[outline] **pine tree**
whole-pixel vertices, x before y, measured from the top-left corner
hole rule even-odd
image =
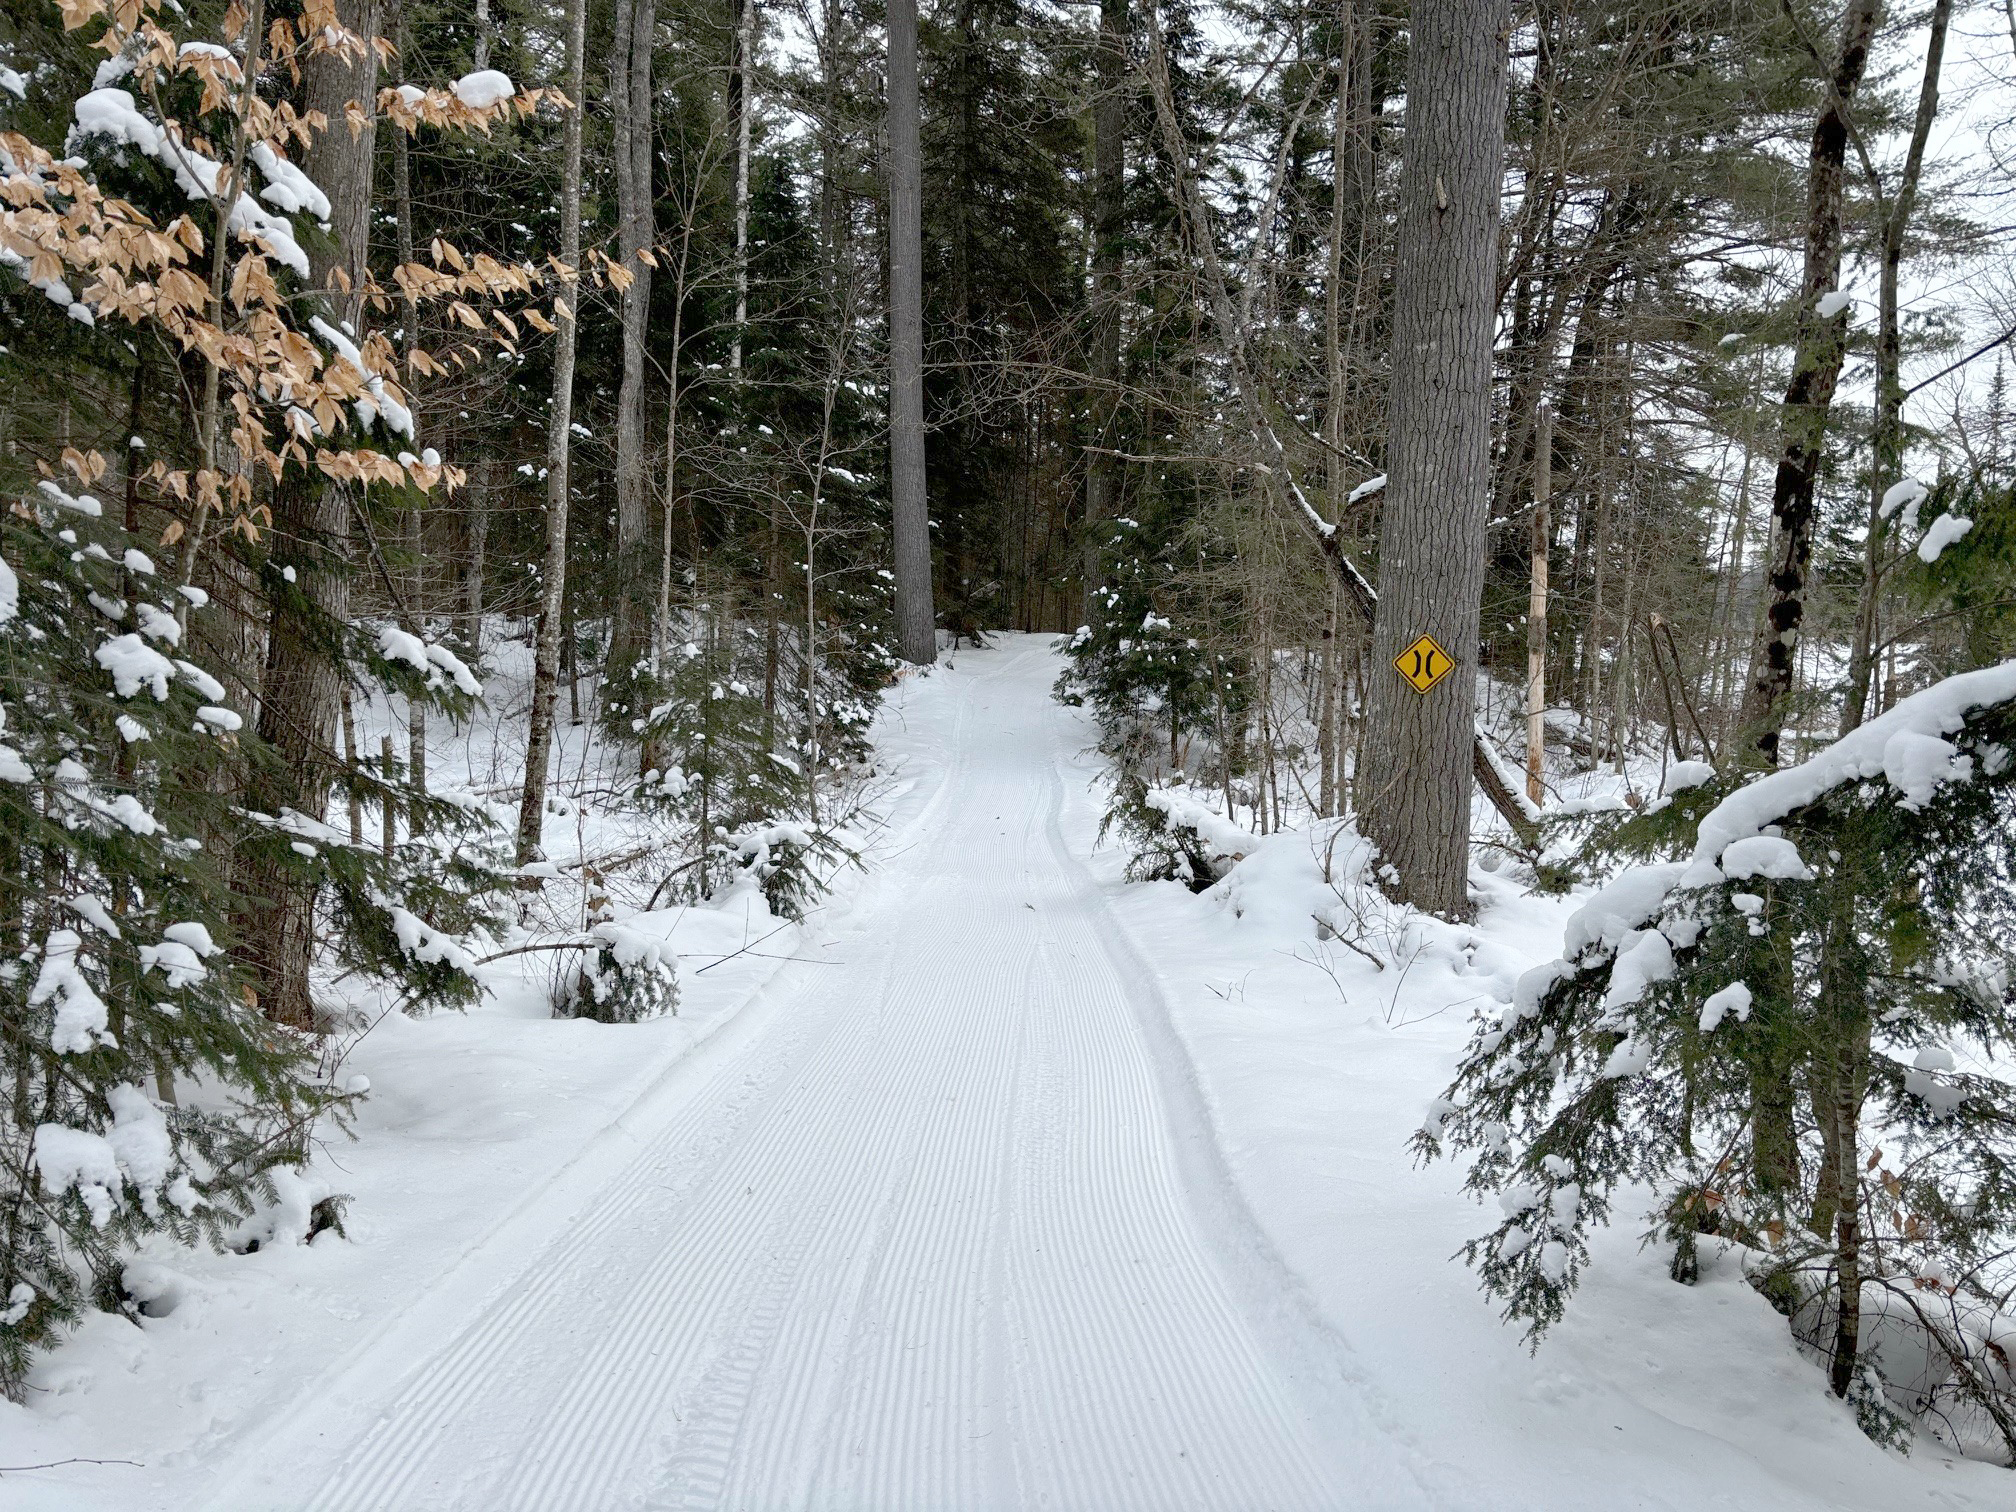
[[[743,881],[758,886],[778,915],[797,918],[820,889],[815,864],[836,854],[834,838],[813,826],[805,812],[806,772],[800,760],[776,750],[759,686],[750,675],[753,647],[734,626],[697,625],[695,638],[675,647],[648,690],[657,701],[638,721],[637,733],[677,764],[645,773],[639,795],[691,824],[696,853],[674,895],[703,900]]]
[[[1619,1185],[1649,1183],[1657,1197],[1653,1234],[1675,1245],[1675,1279],[1692,1279],[1703,1235],[1738,1245],[1752,1278],[1828,1365],[1830,1384],[1874,1437],[1897,1441],[1899,1404],[1989,1433],[2016,1456],[2016,1402],[2005,1362],[2016,1328],[2000,1313],[1995,1267],[2016,1233],[2016,1090],[1991,1071],[1962,1068],[2016,1035],[2016,976],[2006,943],[2016,919],[2016,852],[2008,843],[2016,802],[2016,662],[1953,676],[1913,696],[1800,765],[1754,780],[1708,779],[1705,764],[1679,769],[1668,799],[1607,837],[1615,852],[1664,857],[1625,868],[1570,918],[1562,958],[1525,975],[1505,1013],[1484,1019],[1455,1081],[1416,1140],[1421,1153],[1474,1152],[1467,1188],[1498,1199],[1504,1218],[1465,1250],[1485,1285],[1536,1336],[1560,1318],[1588,1261],[1587,1230],[1610,1219]]]
[[[1152,526],[1124,517],[1107,523],[1109,538],[1088,622],[1062,644],[1067,663],[1055,690],[1061,702],[1091,709],[1100,731],[1100,749],[1111,764],[1111,794],[1100,834],[1117,830],[1129,850],[1129,876],[1137,880],[1180,880],[1200,891],[1220,878],[1227,860],[1198,830],[1180,823],[1163,790],[1184,785],[1192,774],[1217,779],[1227,795],[1224,808],[1231,811],[1230,782],[1242,759],[1226,736],[1228,725],[1244,729],[1251,697],[1250,678],[1237,661],[1204,645],[1192,629],[1207,616],[1172,569],[1177,550]]]
[[[1396,892],[1408,902],[1448,917],[1466,917],[1478,633],[1488,514],[1494,283],[1502,173],[1506,54],[1503,7],[1424,0],[1412,13],[1408,87],[1409,109],[1402,177],[1393,320],[1394,363],[1385,495],[1359,803],[1366,833],[1397,873]],[[1424,692],[1409,686],[1392,669],[1425,636],[1454,667]]]
[[[305,1158],[310,1128],[348,1105],[344,1092],[323,1082],[316,1040],[264,1018],[230,952],[238,919],[226,859],[236,847],[277,843],[211,775],[277,760],[254,742],[217,678],[184,655],[185,622],[201,622],[207,595],[174,583],[143,542],[109,524],[83,484],[101,470],[80,456],[68,488],[52,478],[0,520],[0,942],[0,1376],[0,1392],[19,1399],[32,1352],[50,1345],[85,1304],[132,1311],[122,1267],[144,1236],[217,1243],[274,1190],[269,1173]]]

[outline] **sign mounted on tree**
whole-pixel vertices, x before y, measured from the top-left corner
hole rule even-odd
[[[1394,665],[1406,682],[1418,693],[1425,694],[1445,678],[1454,668],[1453,658],[1429,635],[1423,634],[1401,652],[1394,660]]]

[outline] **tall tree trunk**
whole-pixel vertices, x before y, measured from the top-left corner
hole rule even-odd
[[[1725,752],[1731,748],[1733,683],[1741,675],[1733,665],[1741,643],[1751,638],[1747,631],[1739,629],[1739,608],[1744,598],[1753,476],[1756,458],[1757,414],[1755,405],[1745,404],[1742,438],[1743,458],[1737,478],[1735,514],[1729,528],[1727,549],[1721,559],[1725,563],[1716,588],[1717,605],[1714,617],[1714,675],[1712,693],[1718,722],[1717,745]]]
[[[678,496],[678,471],[680,452],[679,418],[683,392],[680,381],[680,363],[683,353],[683,313],[688,284],[693,231],[692,205],[689,201],[682,225],[678,252],[674,260],[671,295],[672,325],[670,345],[664,359],[668,377],[666,404],[665,445],[658,595],[654,619],[654,652],[662,658],[670,650],[671,618],[674,506]],[[652,752],[649,759],[656,765],[657,752]]]
[[[652,269],[644,259],[654,239],[652,54],[655,29],[655,0],[617,0],[610,73],[618,210],[618,239],[622,265],[634,277],[621,294],[622,362],[617,408],[615,481],[617,508],[616,573],[617,593],[610,653],[611,671],[630,668],[644,654],[648,630],[651,580],[648,545],[650,491],[645,417],[646,355]]]
[[[1200,271],[1229,376],[1261,464],[1265,491],[1316,547],[1345,598],[1369,625],[1377,610],[1378,593],[1347,555],[1338,529],[1319,514],[1299,484],[1292,465],[1274,427],[1268,398],[1250,365],[1246,333],[1234,304],[1213,237],[1211,210],[1191,169],[1189,150],[1179,121],[1159,15],[1148,9],[1148,77],[1164,147],[1175,179],[1175,195]],[[1472,740],[1472,769],[1479,787],[1511,827],[1529,845],[1537,840],[1532,819],[1480,732]]]
[[[843,0],[824,0],[824,23],[819,36],[820,75],[822,107],[818,124],[820,173],[819,186],[819,208],[825,287],[830,299],[837,303],[843,279],[840,251],[844,237],[846,212],[841,174],[842,137],[841,116],[843,89],[842,29],[846,21]]]
[[[391,132],[394,183],[395,251],[399,265],[411,264],[416,256],[408,133],[396,128]],[[421,622],[408,627],[413,633],[424,634],[424,534],[420,503],[417,496],[405,511],[402,527],[410,563],[406,591],[411,611]],[[408,700],[409,770],[415,785],[424,789],[426,778],[427,717],[425,700]],[[412,354],[418,345],[418,304],[409,292],[402,295],[402,382],[413,382]],[[391,22],[395,55],[395,84],[406,82],[406,56],[411,42],[405,0],[391,0]],[[479,25],[487,39],[487,15],[479,11]],[[479,42],[480,51],[488,42]]]
[[[1843,22],[1838,56],[1809,148],[1807,223],[1795,361],[1781,409],[1782,451],[1773,485],[1774,538],[1770,556],[1768,611],[1752,653],[1750,678],[1740,719],[1739,759],[1750,765],[1774,765],[1778,759],[1786,697],[1793,684],[1816,521],[1815,491],[1829,412],[1845,355],[1847,324],[1845,307],[1823,318],[1819,303],[1839,285],[1842,256],[1843,185],[1851,103],[1864,75],[1881,0],[1850,0]]]
[[[1098,46],[1095,58],[1097,93],[1093,108],[1092,329],[1089,356],[1094,445],[1105,450],[1113,447],[1122,338],[1120,298],[1124,230],[1126,97],[1125,92],[1128,0],[1101,0]],[[1092,597],[1102,582],[1103,523],[1114,515],[1118,499],[1118,459],[1100,449],[1087,455],[1085,527],[1083,574],[1087,623],[1094,615]]]
[[[490,502],[497,485],[498,463],[494,457],[478,457],[472,470],[471,486],[467,491],[465,536],[458,607],[464,645],[472,660],[482,655],[482,625],[485,606],[484,591],[491,512]]]
[[[1509,17],[1501,1],[1424,0],[1413,9],[1398,237],[1388,455],[1365,754],[1358,806],[1366,832],[1398,875],[1394,890],[1407,902],[1447,917],[1466,917],[1478,634],[1490,492],[1492,350]],[[1432,636],[1456,665],[1424,695],[1387,667],[1423,635]]]
[[[749,284],[748,248],[753,97],[752,85],[757,13],[755,0],[744,0],[735,40],[735,63],[731,80],[731,104],[736,134],[735,199],[735,318],[731,335],[730,370],[738,379],[743,367]]]
[[[1357,273],[1347,242],[1352,217],[1347,204],[1355,179],[1346,167],[1351,158],[1353,111],[1358,90],[1353,77],[1365,62],[1357,57],[1357,22],[1353,0],[1343,0],[1338,9],[1339,52],[1332,134],[1332,183],[1329,250],[1325,283],[1326,394],[1323,435],[1330,449],[1326,462],[1328,521],[1334,528],[1341,523],[1342,505],[1350,487],[1344,448],[1345,409],[1347,402],[1347,362],[1344,330],[1347,266]],[[1317,808],[1324,817],[1339,810],[1337,659],[1340,624],[1340,588],[1331,581],[1325,602],[1316,709],[1318,772]]]
[[[1844,735],[1858,726],[1865,716],[1874,666],[1888,524],[1880,506],[1887,489],[1901,479],[1903,462],[1901,339],[1899,284],[1906,235],[1918,190],[1926,148],[1937,110],[1944,47],[1952,10],[1952,0],[1936,0],[1929,21],[1925,66],[1910,145],[1894,197],[1885,208],[1882,225],[1878,331],[1876,343],[1876,392],[1872,431],[1872,465],[1864,550],[1864,567],[1852,637],[1848,678],[1839,730]],[[1881,201],[1881,181],[1871,185]]]
[[[926,474],[922,379],[923,353],[920,108],[918,82],[916,0],[892,0],[888,7],[888,147],[890,162],[889,299],[890,381],[889,385],[892,516],[899,652],[911,664],[930,665],[936,653]]]
[[[563,630],[568,553],[570,430],[577,338],[578,287],[565,287],[556,303],[557,328],[547,442],[546,529],[525,774],[517,839],[517,860],[522,865],[540,855],[546,790]],[[574,103],[565,120],[561,208],[561,258],[569,270],[579,269],[586,0],[568,0],[566,43],[567,93]]]
[[[1526,696],[1527,790],[1529,799],[1538,805],[1544,797],[1545,751],[1546,669],[1548,639],[1549,561],[1552,540],[1551,483],[1553,408],[1543,396],[1537,403],[1534,460],[1534,504],[1530,538],[1529,607],[1527,630],[1528,663]]]
[[[349,615],[347,556],[353,498],[344,485],[305,476],[275,488],[273,536],[296,571],[295,589],[313,608],[297,609],[290,594],[276,596],[271,612],[258,729],[282,758],[255,784],[254,806],[272,814],[289,807],[319,821],[341,761],[336,745],[344,669],[326,652],[318,616],[346,622]],[[378,55],[368,48],[360,59],[331,53],[312,54],[303,64],[302,108],[321,111],[331,124],[304,152],[303,169],[328,196],[333,241],[311,255],[313,283],[333,290],[345,279],[351,292],[332,295],[336,316],[353,324],[361,318],[371,199]],[[274,1021],[304,1030],[316,1027],[309,978],[314,952],[316,886],[293,866],[277,861],[249,865],[238,890],[265,913],[243,932],[244,946],[264,1012]],[[346,28],[376,38],[382,21],[379,0],[341,0],[337,14]],[[355,136],[342,125],[353,101],[364,110],[366,127]]]

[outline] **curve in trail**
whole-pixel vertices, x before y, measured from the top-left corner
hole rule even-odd
[[[309,1504],[322,1512],[452,1508],[600,1512],[618,1508],[1239,1509],[1421,1506],[1421,1489],[1347,1383],[1341,1346],[1301,1312],[1225,1184],[1194,1098],[1174,1097],[1141,1016],[1162,1011],[1090,880],[1063,843],[1061,770],[1082,728],[1047,696],[1055,658],[1027,641],[989,659],[956,700],[938,695],[941,784],[835,952],[844,967],[786,967],[761,1030],[720,1060],[617,1177],[528,1259],[519,1279],[396,1384],[374,1423],[355,1425]]]

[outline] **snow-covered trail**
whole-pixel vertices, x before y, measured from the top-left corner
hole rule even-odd
[[[1235,1509],[1420,1506],[1429,1499],[1349,1383],[1348,1352],[1317,1324],[1234,1197],[1159,1001],[1072,850],[1090,810],[1065,784],[1083,782],[1084,723],[1049,700],[1056,660],[1032,637],[978,659],[907,709],[920,778],[862,906],[836,930],[825,960],[783,967],[741,1034],[683,1068],[681,1093],[633,1114],[634,1155],[571,1207],[555,1198],[549,1230],[519,1258],[479,1254],[304,1406],[287,1429],[246,1445],[203,1506],[368,1509],[861,1508]]]

